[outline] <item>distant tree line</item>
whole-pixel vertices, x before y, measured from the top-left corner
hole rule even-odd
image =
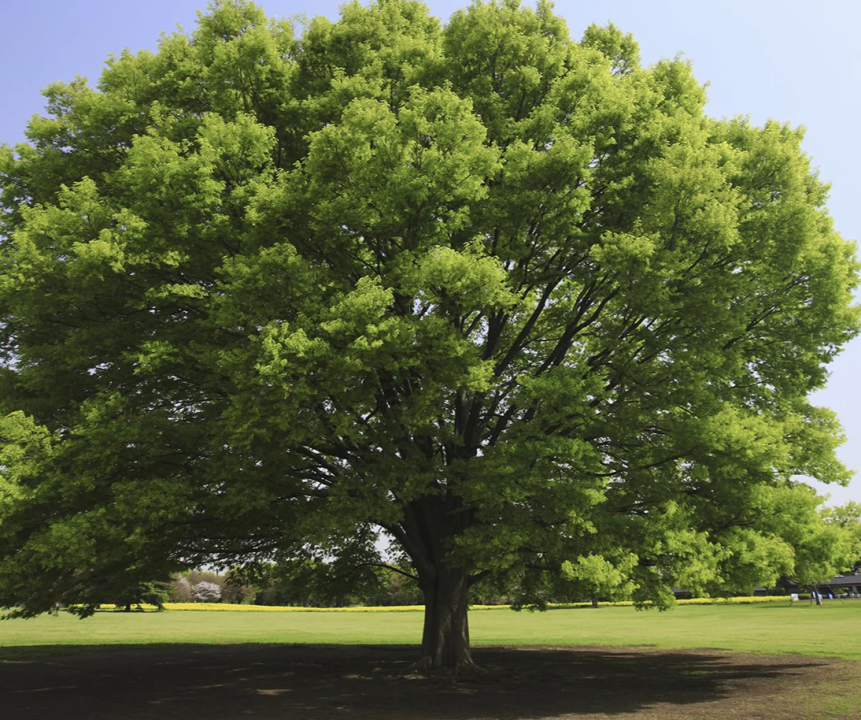
[[[264,565],[252,569],[217,571],[196,569],[177,575],[168,581],[146,583],[116,602],[117,606],[130,610],[144,603],[160,607],[165,603],[218,603],[269,606],[324,607],[421,605],[422,599],[420,589],[406,571],[389,567],[366,567],[345,577],[336,565],[305,560],[281,565]],[[544,588],[543,595],[546,603],[593,602],[623,599],[611,593],[597,591],[596,586],[571,581]],[[483,605],[516,604],[517,592],[510,588],[483,581],[472,588],[470,603]],[[797,583],[784,576],[767,594],[782,595],[797,587]],[[850,572],[861,570],[860,562]]]
[[[221,571],[195,569],[158,581],[143,583],[115,600],[114,604],[128,611],[146,604],[162,607],[164,603],[221,603],[272,606],[329,607],[421,605],[422,601],[421,591],[407,571],[394,567],[364,567],[346,573],[336,564],[322,563],[306,560]],[[508,604],[512,602],[511,593],[490,583],[479,583],[473,588],[471,599],[472,604]],[[567,594],[553,599],[568,600],[575,599],[572,593]]]
[[[382,567],[362,568],[345,578],[338,574],[338,569],[329,564],[303,560],[280,565],[262,565],[241,570],[234,569],[221,572],[197,569],[176,576],[168,583],[164,583],[164,602],[215,602],[272,606],[339,607],[358,605],[379,605],[384,606],[421,604],[421,594],[414,582],[408,577],[394,570]]]

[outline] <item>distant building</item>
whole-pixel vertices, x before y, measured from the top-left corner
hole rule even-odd
[[[827,582],[818,584],[817,588],[819,592],[825,594],[830,593],[838,595],[850,594],[849,595],[861,596],[861,575],[855,574],[837,577],[832,579]]]

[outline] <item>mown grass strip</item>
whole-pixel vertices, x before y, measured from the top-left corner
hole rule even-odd
[[[861,659],[861,650],[854,629],[861,626],[861,600],[831,601],[821,608],[805,603],[682,605],[668,612],[638,611],[628,607],[602,607],[596,610],[561,608],[542,613],[515,613],[500,607],[470,614],[471,637],[476,645],[650,646],[660,648],[709,648],[773,654],[793,653]],[[270,644],[388,644],[418,645],[424,617],[419,609],[396,612],[311,612],[294,609],[280,612],[236,612],[214,611],[145,613],[103,612],[82,621],[66,613],[27,620],[8,620],[0,623],[0,647],[68,646],[255,643]]]

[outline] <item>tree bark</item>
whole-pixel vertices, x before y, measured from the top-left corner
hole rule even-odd
[[[468,607],[467,592],[469,585],[468,574],[463,570],[438,566],[434,577],[422,582],[425,605],[424,625],[422,643],[422,660],[420,664],[424,669],[447,670],[471,669],[476,667],[471,655],[468,624]]]
[[[424,669],[453,671],[476,668],[471,656],[468,623],[468,592],[471,582],[470,572],[451,557],[454,540],[469,525],[471,514],[464,511],[459,499],[442,491],[439,495],[430,495],[417,499],[406,505],[404,517],[397,531],[404,548],[410,556],[416,569],[425,604],[425,611],[422,644],[422,658],[417,666]]]

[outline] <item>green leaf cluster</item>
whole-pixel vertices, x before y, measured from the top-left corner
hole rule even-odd
[[[345,4],[338,22],[315,18],[298,33],[245,0],[216,0],[191,34],[165,35],[156,51],[113,57],[94,88],[82,80],[47,87],[47,114],[30,122],[26,143],[0,150],[0,601],[36,614],[59,602],[97,603],[148,580],[201,563],[269,562],[294,556],[376,563],[381,532],[431,597],[451,573],[507,584],[520,604],[539,604],[561,583],[578,583],[590,593],[666,605],[676,584],[706,594],[745,589],[783,574],[818,578],[861,554],[848,526],[823,520],[800,475],[840,483],[849,475],[833,454],[842,437],[834,416],[806,399],[826,382],[826,365],[859,330],[859,309],[851,303],[859,267],[853,244],[837,235],[825,208],[827,190],[801,148],[802,131],[783,124],[707,118],[704,93],[682,59],[641,67],[634,39],[615,28],[592,28],[576,43],[548,3],[476,2],[441,24],[416,0]]]

